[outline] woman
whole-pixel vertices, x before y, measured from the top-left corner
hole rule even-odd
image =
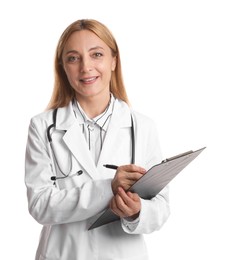
[[[55,61],[55,84],[52,97],[48,109],[44,112],[32,118],[29,129],[26,153],[26,171],[25,180],[27,189],[29,212],[43,227],[39,244],[36,255],[36,260],[46,259],[51,260],[81,260],[96,259],[101,260],[120,259],[141,260],[148,259],[147,251],[144,243],[143,234],[152,232],[159,229],[169,217],[168,192],[167,187],[154,198],[150,200],[141,199],[136,193],[127,192],[128,188],[136,181],[153,165],[161,161],[161,155],[154,124],[149,118],[131,110],[123,83],[119,51],[115,39],[107,28],[99,22],[94,20],[78,20],[70,25],[61,36],[57,47]],[[87,230],[100,213],[108,207],[120,217],[120,221],[116,221],[91,230]],[[116,170],[105,168],[104,164],[114,164],[118,166]]]

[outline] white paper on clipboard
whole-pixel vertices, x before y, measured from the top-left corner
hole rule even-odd
[[[157,195],[171,180],[175,177],[191,162],[207,147],[204,147],[200,149],[195,151],[189,151],[167,159],[156,165],[150,168],[136,183],[130,187],[129,191],[137,193],[141,198],[146,199],[151,199]],[[117,220],[120,218],[114,214],[111,209],[107,209],[89,228],[88,230],[90,230]]]

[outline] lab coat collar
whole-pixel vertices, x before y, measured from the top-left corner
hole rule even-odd
[[[131,125],[131,110],[128,105],[124,102],[118,99],[116,99],[113,105],[113,113],[111,117],[111,121],[110,122],[112,126],[121,128],[122,127],[130,127]],[[64,130],[68,131],[74,124],[78,122],[75,116],[73,108],[73,103],[71,102],[70,101],[69,105],[64,107],[58,108],[56,123],[56,129],[60,130]]]
[[[72,101],[68,106],[61,108],[58,109],[56,121],[56,130],[64,130],[66,131],[62,138],[64,142],[68,148],[72,153],[72,154],[78,161],[81,165],[83,171],[88,173],[93,179],[97,179],[99,178],[98,174],[97,169],[93,160],[90,152],[88,148],[88,146],[80,128],[79,123],[74,114]]]
[[[58,109],[57,116],[56,125],[56,129],[61,130],[67,130],[63,137],[63,140],[68,148],[79,162],[85,171],[94,179],[99,179],[100,175],[98,169],[103,168],[103,162],[106,163],[108,162],[111,155],[117,142],[117,136],[121,128],[131,127],[131,116],[130,109],[126,103],[117,99],[116,99],[114,103],[113,111],[101,153],[99,159],[97,166],[93,160],[87,144],[85,139],[80,128],[79,123],[74,114],[72,101],[68,106],[64,107]]]
[[[73,108],[72,102],[70,102],[68,106],[58,108],[56,120],[56,129],[60,130],[64,130],[68,131],[68,129],[72,127],[72,125],[76,122],[74,113]]]

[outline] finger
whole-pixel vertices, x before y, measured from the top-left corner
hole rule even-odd
[[[120,194],[118,194],[114,197],[116,198],[115,203],[116,201],[116,205],[118,209],[118,210],[122,212],[121,215],[123,217],[132,217],[132,216],[136,218],[138,217],[138,213],[139,213],[141,209],[141,205],[140,201],[135,202],[128,197],[130,201],[129,205],[125,204],[125,203]],[[126,196],[127,198],[127,194],[125,194]]]
[[[134,201],[139,201],[140,199],[139,195],[137,193],[133,193],[129,191],[127,193],[128,197],[129,197]]]
[[[129,180],[136,181],[140,179],[140,178],[144,175],[138,172],[127,172],[126,178]]]
[[[138,194],[137,193],[127,192],[123,191],[125,190],[119,189],[118,195],[119,195],[127,207],[127,209],[124,206],[124,210],[127,210],[127,215],[130,211],[130,214],[134,214],[138,213],[141,209],[141,200]],[[123,208],[120,209],[123,210]]]
[[[116,206],[118,210],[118,212],[120,212],[122,217],[125,217],[130,215],[131,214],[131,210],[130,209],[119,194],[118,193],[115,197],[115,200]]]
[[[127,172],[137,172],[143,174],[146,172],[146,169],[143,168],[139,166],[132,164],[128,164],[130,165],[125,165],[118,168],[121,169]]]
[[[136,203],[139,203],[140,205],[140,198],[137,193],[125,192],[120,186],[118,189],[118,194],[123,201],[125,205],[127,205],[128,208],[134,208]]]
[[[123,217],[125,217],[125,215],[120,209],[120,207],[119,209],[116,201],[117,201],[116,197],[115,196],[111,201],[110,206],[110,208],[114,214],[122,218]]]
[[[117,207],[123,212],[129,214],[133,209],[138,208],[138,206],[140,203],[140,199],[138,195],[136,193],[135,197],[132,193],[128,192],[127,191],[127,193],[120,187],[116,196],[114,197],[116,198],[115,201]],[[129,196],[128,197],[128,193],[131,195]],[[135,199],[135,200],[132,199],[136,198]]]
[[[117,189],[118,187],[122,187],[124,190],[128,190],[134,183],[142,177],[142,175],[138,173],[127,173],[123,175],[122,174],[119,178],[118,176],[113,179],[112,184],[112,189],[114,194],[118,193],[117,192]]]
[[[117,188],[121,186],[123,189],[128,190],[130,186],[131,186],[138,180],[139,180],[146,171],[146,170],[141,167],[132,164],[130,165],[126,165],[118,167],[117,171],[111,184],[112,186],[113,193],[116,194],[117,192]]]
[[[131,197],[129,196],[128,195],[123,188],[119,187],[118,190],[118,194],[117,194],[123,202],[125,204],[130,207],[133,203],[133,201]]]

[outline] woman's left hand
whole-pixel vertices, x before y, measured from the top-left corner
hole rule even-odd
[[[139,215],[141,208],[141,203],[139,195],[137,193],[125,192],[123,188],[119,187],[118,190],[117,194],[113,197],[110,203],[110,207],[113,212],[121,218],[124,218],[129,217],[133,219],[136,219]]]

